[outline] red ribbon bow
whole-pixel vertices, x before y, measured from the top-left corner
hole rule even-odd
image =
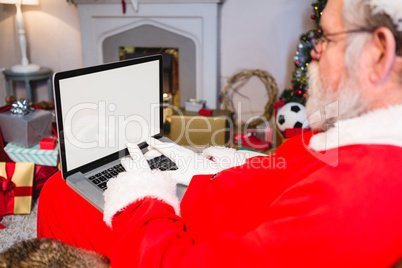
[[[0,176],[0,194],[7,194],[15,188],[15,183],[11,181],[11,177],[10,179],[7,179],[2,176]]]
[[[6,213],[9,205],[10,194],[12,194],[14,189],[15,189],[15,183],[11,181],[11,178],[7,179],[2,176],[0,176],[0,221]],[[4,225],[0,224],[0,229],[4,229],[5,227]]]

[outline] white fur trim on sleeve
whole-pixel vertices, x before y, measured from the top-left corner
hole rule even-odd
[[[112,219],[115,214],[134,202],[142,199],[146,197],[152,197],[165,202],[173,207],[178,216],[180,212],[179,201],[176,195],[176,182],[167,172],[153,171],[139,171],[135,172],[124,172],[119,174],[118,177],[110,180],[107,185],[108,187],[104,194],[105,205],[104,206],[104,220],[108,226],[112,227]]]

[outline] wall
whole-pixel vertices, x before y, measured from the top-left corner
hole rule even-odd
[[[270,0],[266,1],[256,0],[227,0],[223,5],[221,26],[221,66],[222,86],[232,76],[245,69],[261,69],[270,73],[276,80],[280,92],[291,86],[291,77],[294,69],[293,58],[297,49],[300,35],[314,26],[314,22],[310,18],[313,10],[311,5],[315,0]],[[238,95],[234,95],[235,110],[242,113],[241,119],[245,120],[253,115],[257,116],[263,113],[268,97],[265,87],[258,78],[253,78],[238,90],[249,99],[243,98]]]
[[[314,24],[310,17],[314,0],[247,0],[226,0],[221,7],[220,44],[220,61],[221,91],[227,79],[238,72],[247,69],[262,69],[270,72],[277,81],[279,92],[290,85],[291,74],[294,69],[293,60],[300,34],[311,28]],[[29,59],[34,63],[52,68],[54,72],[82,66],[80,37],[78,16],[76,7],[63,0],[40,0],[40,6],[23,6],[23,12],[29,45]],[[20,55],[14,15],[15,7],[11,5],[0,5],[0,67],[10,67],[20,61]],[[257,78],[253,78],[240,89],[240,93],[246,95],[249,99],[235,96],[234,101],[241,101],[241,109],[246,117],[252,115],[249,110],[253,110],[254,114],[259,114],[263,111],[267,98],[265,87]],[[39,86],[36,96],[36,100],[47,100],[47,92],[44,83]],[[0,105],[4,105],[5,91],[4,78],[0,76]],[[21,84],[17,89],[17,98],[26,97],[24,89]]]
[[[81,58],[81,46],[78,15],[76,7],[68,3],[64,0],[40,0],[39,6],[22,6],[25,30],[28,42],[28,54],[30,62],[50,68],[54,71],[58,71],[81,67],[82,63]],[[16,10],[14,5],[10,5],[0,4],[0,68],[9,68],[16,64],[20,63],[21,57],[16,27],[15,14]],[[38,86],[38,90],[34,90],[36,101],[48,100],[46,82],[40,82]],[[5,105],[5,81],[3,75],[0,75],[0,105]],[[15,92],[17,98],[26,98],[26,93],[23,84],[18,84]]]

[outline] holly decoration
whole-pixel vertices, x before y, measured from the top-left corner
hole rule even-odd
[[[309,41],[308,36],[313,32],[321,31],[319,27],[320,17],[321,19],[322,12],[328,0],[320,0],[312,4],[313,9],[313,13],[311,17],[315,22],[315,28],[311,29],[305,33],[300,36],[300,43],[298,44],[298,48],[294,57],[295,70],[293,71],[291,83],[292,83],[292,89],[285,89],[279,98],[279,99],[285,103],[292,102],[296,102],[300,103],[304,105],[306,100],[306,92],[308,83],[307,76],[307,67],[314,59],[311,58],[311,51],[312,47]]]

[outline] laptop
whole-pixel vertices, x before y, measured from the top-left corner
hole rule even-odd
[[[55,105],[62,177],[71,188],[103,213],[103,192],[107,187],[107,182],[125,169],[120,163],[120,159],[129,155],[126,147],[127,143],[136,143],[145,154],[147,149],[146,139],[151,136],[167,142],[172,142],[163,136],[163,106],[162,55],[154,55],[145,57],[55,73],[53,78]],[[178,185],[178,197],[181,198],[186,188]],[[174,162],[170,167],[176,169]],[[153,159],[147,162],[158,162]],[[162,162],[167,162],[165,157]]]

